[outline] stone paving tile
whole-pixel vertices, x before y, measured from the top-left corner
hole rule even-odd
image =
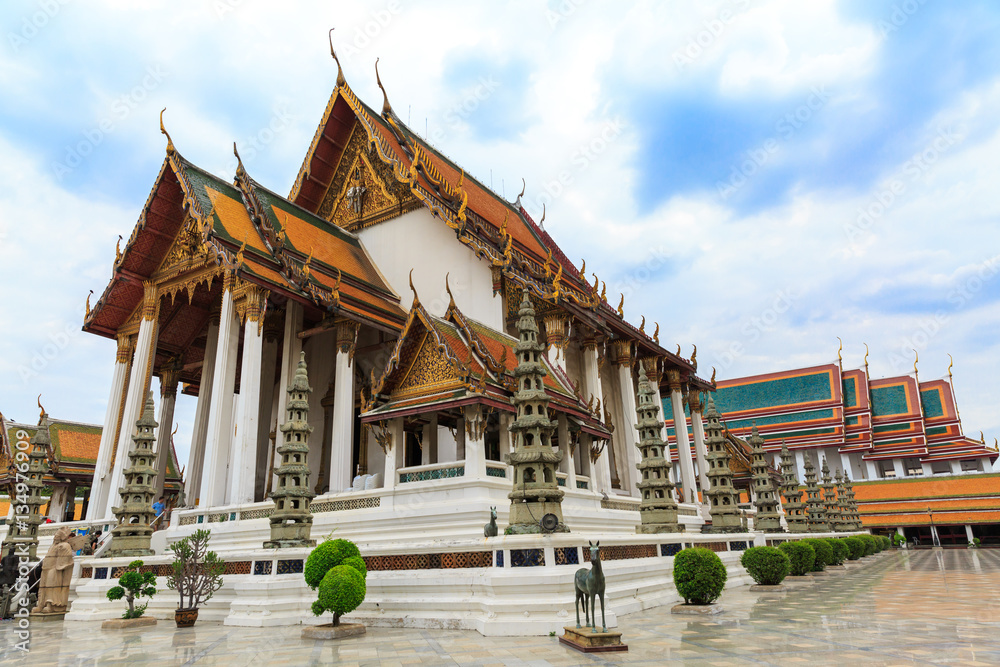
[[[671,615],[666,607],[618,617],[629,653],[583,655],[564,647],[551,637],[502,638],[484,637],[473,631],[370,628],[365,636],[334,644],[300,639],[301,626],[277,628],[235,628],[201,621],[195,628],[179,630],[165,620],[154,628],[103,632],[97,622],[35,625],[30,655],[15,651],[11,622],[0,624],[0,664],[46,667],[162,665],[234,666],[337,665],[365,666],[458,665],[480,667],[546,667],[588,665],[661,665],[671,662],[699,665],[761,664],[770,665],[815,665],[838,664],[877,665],[1000,665],[1000,552],[959,550],[887,553],[859,567],[795,586],[795,590],[782,595],[750,593],[746,587],[727,590],[721,601],[726,611],[708,621]]]

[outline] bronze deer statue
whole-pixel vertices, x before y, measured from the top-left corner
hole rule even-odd
[[[605,577],[601,565],[599,549],[599,541],[595,544],[589,540],[592,569],[581,568],[577,570],[574,581],[576,594],[576,610],[577,628],[580,629],[579,606],[582,599],[586,623],[596,634],[596,596],[600,597],[602,616],[602,632],[607,632],[605,613]],[[588,597],[589,599],[589,614],[588,611]]]
[[[497,516],[497,512],[496,507],[491,507],[491,519],[489,523],[484,526],[484,533],[485,537],[495,537],[498,535]]]

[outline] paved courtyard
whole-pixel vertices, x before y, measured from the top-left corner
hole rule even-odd
[[[758,595],[743,587],[727,591],[721,600],[726,611],[710,620],[671,615],[667,607],[620,617],[620,628],[630,648],[628,653],[585,655],[559,645],[555,637],[485,638],[475,632],[459,631],[371,628],[363,638],[334,642],[300,640],[301,626],[273,629],[234,628],[202,621],[193,629],[178,630],[163,620],[156,628],[102,632],[98,623],[35,624],[29,656],[12,649],[12,629],[9,621],[0,626],[4,638],[0,664],[51,665],[484,665],[565,665],[620,664],[660,665],[670,661],[712,665],[753,664],[785,665],[796,664],[935,664],[1000,665],[1000,550],[964,550],[889,552],[854,570],[823,576],[784,595]]]

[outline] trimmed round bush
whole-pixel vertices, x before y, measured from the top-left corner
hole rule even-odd
[[[863,556],[873,555],[876,551],[876,540],[871,534],[864,534],[857,537],[864,543],[864,551]]]
[[[312,604],[312,610],[315,615],[321,615],[325,610],[334,613],[333,625],[338,625],[340,616],[349,613],[358,607],[363,601],[366,595],[366,587],[365,578],[360,571],[350,565],[344,564],[333,568],[326,573],[319,585],[318,599]]]
[[[883,535],[884,536],[880,536],[881,550],[883,551],[887,550],[891,548],[891,542],[888,537]]]
[[[833,554],[832,549],[825,540],[817,538],[807,538],[802,541],[812,546],[815,552],[815,558],[812,571],[823,571],[827,565],[832,564]]]
[[[779,585],[790,571],[790,560],[787,555],[777,548],[769,546],[760,546],[746,549],[741,556],[740,562],[757,584],[764,585]]]
[[[816,557],[816,553],[812,546],[804,542],[804,540],[795,540],[781,543],[778,548],[786,554],[790,560],[791,574],[794,576],[803,576],[812,570]]]
[[[842,540],[838,538],[822,538],[831,548],[832,554],[830,565],[842,565],[848,556],[849,550]]]
[[[352,567],[360,572],[365,579],[367,575],[367,567],[362,557],[358,556],[352,556],[343,560],[343,564]]]
[[[673,578],[677,592],[684,599],[686,604],[706,605],[715,601],[722,593],[728,576],[725,566],[717,554],[706,548],[687,548],[674,555],[673,568]]]
[[[360,557],[360,552],[354,543],[344,539],[325,541],[312,550],[304,566],[304,577],[306,582],[312,589],[316,589],[330,570],[352,557]]]
[[[849,551],[848,556],[848,560],[857,560],[861,558],[864,552],[865,548],[864,542],[860,538],[853,536],[849,537],[841,538],[846,545]]]

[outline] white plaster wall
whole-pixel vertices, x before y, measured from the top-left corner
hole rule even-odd
[[[307,460],[310,470],[310,487],[315,485],[320,471],[323,442],[323,409],[321,402],[327,392],[329,383],[333,381],[333,375],[335,359],[335,332],[331,330],[307,338],[304,342],[303,349],[306,354],[309,383],[312,389],[309,402],[309,424],[314,428],[309,437],[309,452]],[[285,419],[281,417],[279,423],[283,423]]]
[[[421,208],[394,219],[360,231],[359,235],[366,249],[390,285],[400,296],[404,308],[408,308],[412,298],[408,283],[410,270],[413,269],[413,282],[422,303],[432,314],[440,316],[447,310],[449,299],[445,290],[445,274],[450,273],[449,283],[457,305],[466,316],[477,320],[499,331],[503,330],[502,297],[492,295],[492,278],[489,263],[477,258],[471,250],[456,239],[455,232],[425,209]]]

